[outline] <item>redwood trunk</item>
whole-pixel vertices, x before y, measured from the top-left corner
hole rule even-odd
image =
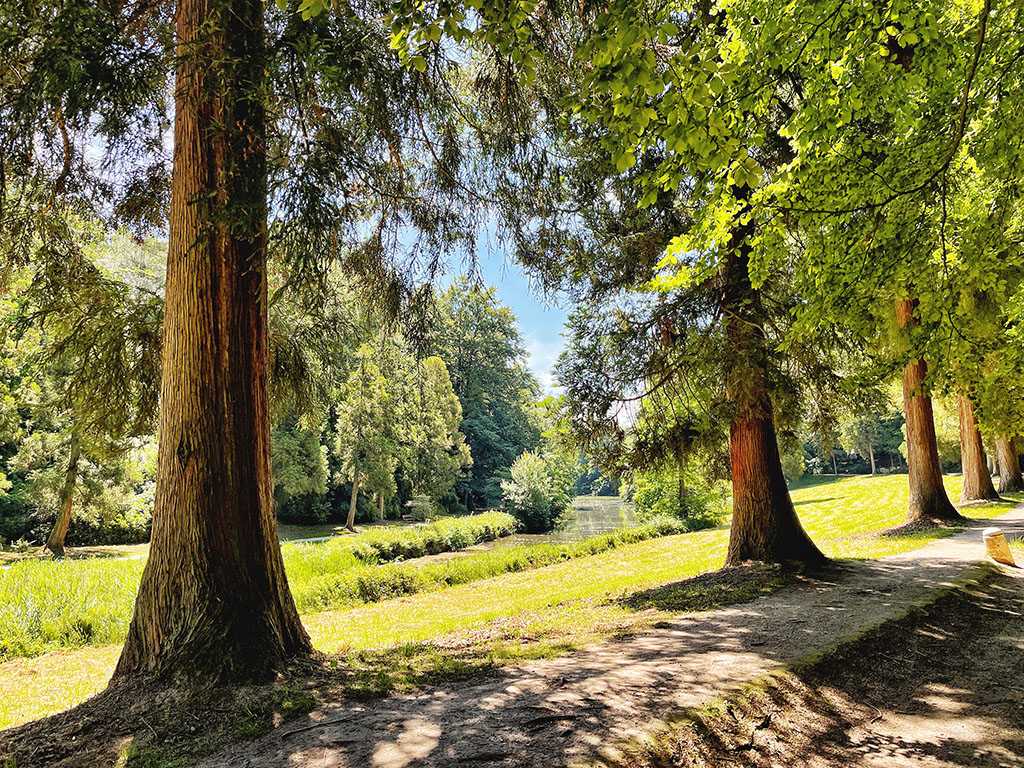
[[[999,497],[993,485],[988,461],[983,448],[982,437],[978,428],[973,405],[967,396],[960,394],[958,398],[959,428],[961,449],[962,481],[961,504],[973,501],[997,500]]]
[[[997,453],[999,457],[999,485],[998,489],[1000,493],[1024,490],[1024,478],[1022,474],[1018,456],[1013,438],[996,438]]]
[[[353,485],[348,515],[346,523],[346,528],[351,531],[355,532],[355,520],[359,487],[359,479],[357,474],[354,474]]]
[[[759,323],[760,296],[750,283],[748,238],[752,233],[752,224],[737,226],[724,269],[725,285],[722,300],[724,314],[727,318],[726,335],[732,359],[727,376],[727,393],[733,407],[733,417],[730,429],[730,447],[733,489],[733,512],[726,566],[748,561],[787,563],[825,561],[824,557],[802,528],[791,499],[781,464],[768,385],[767,344]]]
[[[960,520],[961,516],[950,501],[944,488],[938,451],[931,398],[926,394],[925,385],[928,365],[920,358],[909,362],[905,365],[902,379],[906,426],[909,490],[908,521]],[[903,299],[896,302],[897,316],[900,328],[909,333],[919,322],[915,316],[916,300]]]
[[[63,557],[65,553],[64,543],[69,528],[72,515],[74,492],[76,487],[81,453],[80,443],[76,434],[72,433],[69,444],[69,460],[65,475],[65,479],[59,498],[59,508],[57,518],[47,540],[45,548],[49,550],[57,557]]]
[[[147,672],[182,682],[241,682],[267,679],[291,657],[312,651],[287,584],[278,539],[272,492],[267,383],[266,184],[265,123],[262,84],[266,75],[262,0],[179,0],[177,11],[176,101],[157,479],[151,545],[127,638],[114,679]]]

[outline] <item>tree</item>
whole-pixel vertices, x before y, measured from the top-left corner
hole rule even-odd
[[[170,225],[161,399],[161,452],[151,555],[117,678],[147,672],[186,676],[205,670],[213,680],[260,678],[309,646],[287,592],[272,519],[266,371],[270,347],[265,313],[281,294],[267,295],[267,244],[289,269],[288,286],[319,283],[330,266],[338,263],[382,309],[394,316],[424,303],[409,274],[433,276],[439,260],[466,238],[465,201],[447,80],[420,78],[396,64],[376,4],[349,6],[313,21],[276,7],[242,0],[180,0],[173,15],[168,4],[99,2],[6,4],[3,19],[2,168],[0,245],[4,258],[1,283],[10,264],[60,265],[77,247],[68,233],[71,216],[92,213],[109,227],[120,221],[142,232],[162,225],[170,190]],[[175,146],[170,186],[163,156],[168,72],[175,71]],[[414,255],[428,252],[427,270],[418,271]],[[273,19],[271,44],[267,45],[265,15]],[[412,238],[416,245],[395,257]],[[277,220],[268,228],[267,209]]]
[[[462,430],[474,461],[470,474],[457,482],[456,489],[468,507],[495,506],[501,501],[500,480],[518,456],[539,444],[540,434],[531,412],[531,405],[539,393],[539,385],[523,364],[524,348],[512,311],[498,304],[494,288],[481,289],[464,277],[457,280],[439,297],[432,351],[445,362],[455,392],[462,407]]]
[[[1022,476],[1019,458],[1016,448],[1014,438],[1007,438],[1001,437],[996,439],[999,469],[999,494],[1024,490],[1024,476]]]
[[[358,362],[343,391],[337,422],[337,451],[342,460],[342,476],[353,484],[346,526],[350,530],[354,530],[358,495],[361,488],[377,494],[382,498],[389,497],[395,492],[395,473],[399,457],[398,434],[399,430],[397,398],[401,396],[401,390],[393,387],[394,379],[387,380],[373,360],[378,350],[365,344],[358,352]]]
[[[178,6],[174,140],[165,318],[163,333],[159,455],[152,542],[126,641],[113,679],[150,672],[166,678],[194,679],[199,673],[216,682],[265,678],[289,658],[312,650],[288,588],[278,543],[272,493],[267,352],[267,188],[265,114],[260,90],[266,78],[263,3],[247,0],[180,0]]]
[[[950,501],[943,484],[937,444],[931,398],[927,392],[927,363],[919,358],[906,362],[903,373],[903,392],[906,427],[907,457],[910,492],[908,506],[908,520],[956,520],[961,517]],[[916,302],[911,299],[900,299],[897,304],[897,321],[900,329],[909,336],[920,326],[915,314]]]
[[[406,414],[403,420],[410,428],[408,434],[402,439],[414,493],[424,494],[439,500],[452,490],[458,477],[472,465],[471,452],[460,429],[462,421],[462,407],[454,392],[444,361],[433,355],[417,363],[409,380],[409,391],[403,399]]]
[[[17,307],[0,320],[21,349],[20,405],[25,414],[27,435],[49,434],[46,451],[38,440],[31,448],[25,444],[11,460],[34,474],[29,486],[41,481],[59,485],[46,547],[57,557],[63,556],[65,540],[71,524],[80,476],[95,476],[97,466],[115,467],[124,460],[134,440],[152,433],[156,414],[159,371],[158,339],[163,302],[146,286],[118,281],[102,264],[114,261],[112,251],[122,245],[124,238],[106,237],[95,227],[80,223],[73,231],[78,248],[59,263],[23,268],[8,290]],[[63,467],[58,481],[43,470],[47,463],[60,463]],[[34,455],[21,457],[22,449]]]
[[[285,517],[285,507],[293,506],[301,500],[313,502],[323,496],[326,490],[327,473],[326,448],[320,441],[320,430],[304,427],[293,415],[275,426],[271,433],[271,456],[275,491],[274,495],[278,516]],[[318,505],[322,510],[322,519],[326,518],[326,505]],[[314,512],[312,517],[320,517]]]
[[[871,413],[860,417],[843,426],[841,441],[846,451],[862,456],[866,454],[870,462],[870,473],[874,476],[877,472],[875,449],[881,439],[881,426],[879,414]]]
[[[994,487],[975,413],[974,406],[968,395],[960,394],[958,398],[962,470],[962,481],[961,503],[976,501],[997,500],[999,496]]]
[[[518,519],[526,532],[533,533],[550,531],[569,507],[573,497],[572,492],[581,470],[579,461],[549,445],[546,450],[524,452],[512,465],[509,478],[501,483],[506,509]]]

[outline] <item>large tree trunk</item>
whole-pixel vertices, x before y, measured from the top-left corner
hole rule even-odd
[[[902,379],[906,426],[909,487],[908,521],[960,520],[961,516],[950,501],[944,487],[938,451],[931,398],[927,395],[924,387],[927,374],[927,366],[923,359],[915,359],[905,365]],[[898,324],[907,333],[919,323],[914,313],[917,304],[916,300],[902,299],[896,302]]]
[[[151,546],[126,642],[114,680],[142,672],[185,681],[227,682],[265,680],[291,657],[312,651],[287,585],[279,543],[272,494],[267,383],[266,181],[264,95],[265,61],[262,0],[179,0],[177,15],[176,101],[157,478]]]
[[[65,474],[65,480],[60,493],[58,514],[47,540],[45,547],[57,557],[63,557],[65,553],[64,544],[67,533],[69,529],[72,513],[74,494],[77,483],[81,453],[80,442],[76,433],[72,432],[69,443],[69,459]]]
[[[733,417],[730,429],[730,447],[733,489],[733,513],[726,566],[749,561],[787,563],[824,561],[824,557],[802,528],[791,500],[781,464],[768,385],[767,346],[759,321],[760,298],[749,279],[749,247],[747,243],[753,225],[737,226],[724,269],[723,311],[727,318],[726,335],[732,357],[727,378],[727,393],[733,408]]]
[[[349,509],[346,524],[346,528],[350,531],[355,532],[355,520],[359,487],[359,478],[357,473],[354,473],[354,477]]]
[[[871,470],[871,475],[876,475],[876,460],[874,451],[873,446],[869,444],[869,454]]]
[[[1024,490],[1024,478],[1022,474],[1018,456],[1013,438],[996,438],[997,453],[999,457],[999,493]]]
[[[958,399],[959,428],[961,449],[962,481],[961,504],[972,501],[997,500],[999,497],[993,485],[988,462],[983,448],[982,437],[978,428],[973,405],[967,396],[960,394]]]

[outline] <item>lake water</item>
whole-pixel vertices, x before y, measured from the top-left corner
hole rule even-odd
[[[581,496],[574,500],[571,511],[560,528],[550,533],[542,534],[515,534],[484,545],[488,548],[495,548],[542,543],[566,543],[579,541],[592,536],[612,532],[637,525],[633,505],[616,497],[603,497]]]

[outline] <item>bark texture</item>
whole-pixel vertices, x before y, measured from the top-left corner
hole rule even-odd
[[[962,518],[949,499],[943,484],[935,430],[932,402],[925,389],[927,366],[923,358],[909,361],[905,366],[902,379],[907,441],[907,459],[909,483],[908,521],[953,520]],[[897,317],[900,328],[909,333],[919,322],[914,314],[917,302],[912,299],[901,299],[896,302]]]
[[[730,446],[733,492],[733,513],[726,566],[749,561],[787,563],[798,562],[811,563],[825,561],[824,557],[802,528],[789,494],[781,463],[768,384],[767,344],[759,322],[760,298],[749,279],[749,224],[737,228],[724,269],[723,311],[727,319],[726,336],[733,359],[727,378],[727,389],[734,413],[730,429]]]
[[[1022,474],[1014,438],[996,438],[997,453],[999,458],[999,485],[998,489],[999,493],[1024,490],[1024,478]]]
[[[113,679],[151,673],[178,681],[241,682],[266,679],[292,656],[312,651],[287,585],[278,539],[272,492],[267,384],[266,177],[263,84],[265,73],[262,0],[179,0],[176,17],[176,104],[157,478],[151,546],[128,636]]]
[[[961,503],[974,501],[995,500],[999,498],[997,491],[993,485],[987,458],[983,448],[982,437],[978,428],[973,404],[967,395],[959,394],[958,399],[959,431],[961,448],[962,480]]]
[[[81,454],[81,447],[77,434],[72,433],[69,443],[69,460],[65,475],[65,481],[60,492],[58,514],[47,540],[45,547],[57,557],[63,557],[65,553],[64,543],[68,532],[72,516],[74,493],[76,488]]]

